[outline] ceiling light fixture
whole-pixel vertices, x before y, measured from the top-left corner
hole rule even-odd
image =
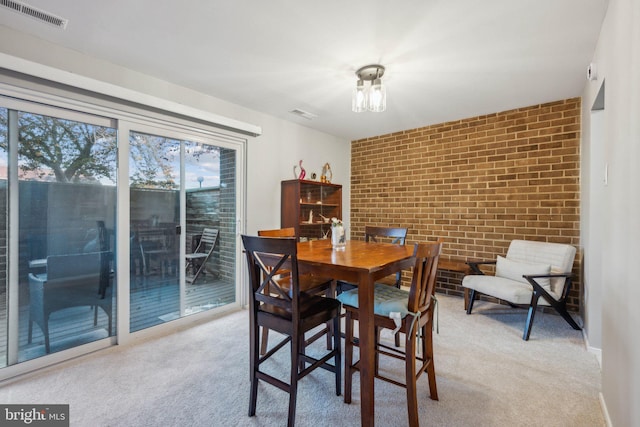
[[[386,108],[386,89],[381,79],[385,71],[385,67],[378,64],[373,64],[364,66],[357,70],[355,74],[358,78],[357,83],[352,96],[352,111],[357,112],[362,112],[367,110],[375,112],[383,112]],[[371,86],[367,88],[365,81],[371,82]]]

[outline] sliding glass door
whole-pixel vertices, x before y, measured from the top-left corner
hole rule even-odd
[[[2,231],[6,251],[2,252],[3,293],[5,306],[1,307],[3,344],[2,364],[21,362],[115,335],[116,290],[114,261],[116,217],[116,133],[112,120],[33,104],[6,101],[14,107],[1,110],[0,127],[0,141],[1,187],[3,204]],[[11,230],[7,230],[6,212],[10,217]],[[6,318],[7,312],[15,317]]]
[[[235,151],[209,143],[214,141],[199,142],[163,136],[152,133],[132,131],[129,138],[130,230],[130,331],[136,331],[230,303],[235,302],[235,215],[236,205],[235,182]]]
[[[210,127],[200,128],[185,119],[99,108],[52,97],[45,100],[28,91],[27,99],[21,99],[0,83],[0,380],[52,363],[131,340],[133,334],[193,315],[195,320],[213,310],[224,310],[238,306],[239,273],[238,212],[242,212],[242,185],[245,139],[222,133]]]

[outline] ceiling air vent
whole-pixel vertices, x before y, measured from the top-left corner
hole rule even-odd
[[[55,26],[62,29],[66,29],[68,20],[54,15],[50,13],[34,7],[22,2],[10,0],[0,0],[0,6],[4,7],[22,15],[30,17],[42,22]]]
[[[318,117],[317,115],[301,109],[294,109],[289,112],[293,114],[302,117],[306,119],[311,120]]]

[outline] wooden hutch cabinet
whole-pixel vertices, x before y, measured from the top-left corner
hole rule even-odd
[[[315,239],[330,238],[331,217],[342,219],[342,185],[295,179],[281,182],[281,228],[294,227],[296,231],[296,236],[303,239]]]

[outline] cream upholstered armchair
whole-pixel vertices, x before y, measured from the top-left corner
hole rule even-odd
[[[573,245],[519,240],[512,240],[505,257],[498,256],[496,260],[488,261],[467,261],[474,274],[466,276],[461,284],[470,291],[467,314],[471,314],[474,302],[480,294],[492,296],[505,301],[516,307],[528,307],[528,315],[524,330],[523,339],[528,341],[537,306],[551,306],[576,330],[580,329],[566,309],[566,299],[571,286],[572,275],[571,271],[577,249]],[[495,264],[495,272],[493,276],[485,275],[479,266],[484,264]]]

